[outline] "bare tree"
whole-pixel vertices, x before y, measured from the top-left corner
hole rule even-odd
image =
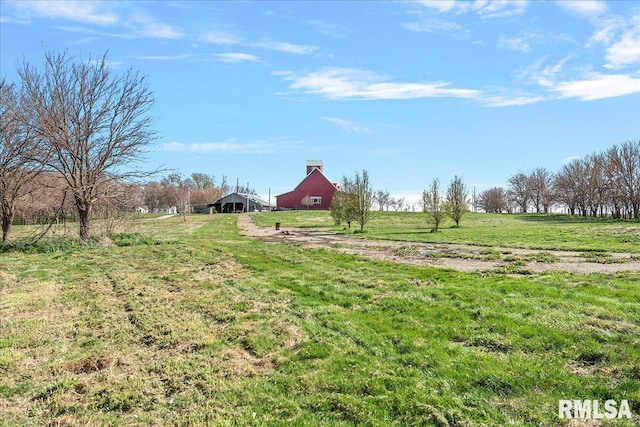
[[[531,199],[530,182],[529,177],[521,172],[510,177],[508,181],[510,186],[509,191],[510,199],[520,208],[521,212],[526,213]]]
[[[163,186],[157,182],[153,181],[147,183],[144,187],[143,193],[143,197],[144,203],[148,209],[152,213],[158,209],[164,204],[166,199],[165,194],[165,190]]]
[[[36,114],[35,129],[37,134],[52,151],[52,156],[46,165],[63,176],[75,203],[79,221],[79,236],[81,241],[89,241],[89,230],[93,204],[102,197],[109,197],[118,182],[145,176],[141,170],[128,170],[141,156],[156,135],[148,114],[154,101],[145,78],[131,69],[120,75],[113,73],[105,54],[96,60],[77,60],[64,54],[45,52],[44,67],[42,71],[25,62],[17,69],[25,91],[25,107]]]
[[[640,219],[640,140],[635,142],[631,141],[627,141],[619,146],[615,146],[608,150],[606,154],[609,165],[611,177],[617,191],[623,198],[625,206],[623,216],[630,218]]]
[[[551,172],[544,168],[537,168],[529,174],[526,186],[528,189],[532,203],[536,210],[536,213],[548,213],[550,208],[554,201],[553,182],[554,177]]]
[[[494,187],[484,191],[477,197],[477,205],[483,210],[488,213],[499,213],[508,212],[508,196],[507,191],[500,187]]]
[[[468,191],[461,177],[456,175],[448,187],[446,197],[446,210],[448,214],[454,221],[458,227],[461,219],[464,214],[469,211],[467,203],[468,199]]]
[[[429,222],[433,225],[432,231],[437,232],[440,225],[446,216],[446,213],[443,208],[440,193],[440,186],[438,178],[434,178],[429,188],[423,191],[422,199],[423,209],[428,215]]]
[[[0,197],[2,241],[7,242],[9,238],[18,200],[37,188],[33,184],[34,180],[42,170],[42,166],[35,160],[45,158],[45,151],[41,148],[35,135],[27,126],[29,121],[28,112],[21,107],[19,96],[13,85],[7,83],[3,78],[0,82]]]
[[[405,204],[405,197],[403,197],[396,199],[392,198],[390,204],[396,212],[401,211]]]
[[[215,184],[215,179],[213,176],[202,173],[192,173],[189,180],[191,187],[191,201],[192,205],[205,205],[213,203],[222,197],[220,189]]]
[[[178,212],[183,214],[183,218],[186,222],[186,214],[190,212],[190,193],[191,191],[189,179],[183,179],[179,173],[172,173],[162,179],[160,183],[164,190],[165,202],[168,207],[175,206]]]
[[[391,200],[389,191],[388,191],[379,190],[375,192],[373,196],[373,200],[378,204],[379,208],[380,212],[381,211],[385,210],[385,206],[388,209]]]

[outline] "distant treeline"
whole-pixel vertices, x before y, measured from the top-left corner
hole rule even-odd
[[[615,219],[640,219],[640,141],[630,141],[614,146],[603,152],[597,152],[581,158],[574,159],[564,164],[558,172],[554,173],[544,168],[537,168],[528,173],[521,172],[508,178],[509,188],[494,187],[481,193],[475,201],[475,206],[487,212],[497,213],[526,212],[548,213],[555,208],[561,208],[571,215],[611,217]]]

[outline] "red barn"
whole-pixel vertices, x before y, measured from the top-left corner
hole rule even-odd
[[[307,161],[307,175],[294,190],[280,195],[276,195],[276,204],[278,208],[285,209],[329,209],[334,195],[338,188],[338,184],[332,182],[322,173],[323,161]]]

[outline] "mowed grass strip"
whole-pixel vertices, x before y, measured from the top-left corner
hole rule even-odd
[[[561,425],[557,415],[558,399],[628,399],[636,418],[609,425],[637,425],[640,408],[640,274],[578,276],[559,273],[518,277],[489,273],[468,274],[375,261],[328,251],[255,241],[238,236],[233,214],[139,221],[134,229],[156,243],[48,254],[0,254],[0,425],[368,425],[533,426]]]
[[[426,214],[417,212],[384,212],[374,211],[361,236],[367,238],[414,242],[467,244],[491,247],[505,247],[529,249],[616,252],[640,253],[640,221],[618,221],[605,218],[573,217],[560,214],[502,214],[468,213],[464,215],[459,227],[454,227],[454,223],[449,220],[442,225],[438,233],[430,233],[432,227],[428,222]],[[352,223],[352,229],[348,230],[345,224],[336,227],[327,211],[300,210],[263,213],[252,217],[257,225],[273,227],[276,222],[280,222],[283,227],[327,227],[338,233],[352,233],[360,228]]]

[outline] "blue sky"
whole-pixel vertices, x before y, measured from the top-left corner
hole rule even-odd
[[[153,113],[160,136],[148,157],[149,166],[163,165],[185,175],[201,172],[249,185],[263,195],[289,192],[304,176],[306,159],[323,160],[327,177],[336,180],[367,168],[374,187],[414,201],[436,176],[445,186],[456,174],[478,192],[493,186],[504,186],[509,175],[541,166],[556,172],[566,160],[640,138],[640,1],[495,1],[301,1],[297,2],[151,1],[1,1],[0,6],[0,76],[15,82],[17,60],[41,65],[44,47],[83,58],[100,56],[106,49],[115,73],[132,67],[147,76],[156,101]]]

